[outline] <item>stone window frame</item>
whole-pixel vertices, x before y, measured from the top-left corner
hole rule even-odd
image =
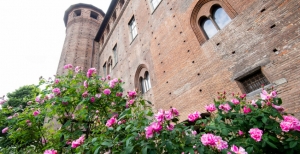
[[[82,15],[82,10],[81,9],[77,9],[73,11],[73,16],[74,18],[79,17]],[[78,14],[79,14],[79,15],[78,16]]]
[[[131,38],[131,42],[133,42],[137,36],[138,34],[137,28],[137,24],[134,14],[130,19],[128,23],[129,31],[131,37],[129,38]],[[136,34],[135,35],[133,34],[134,30]],[[133,24],[134,22],[134,26],[133,28]]]
[[[99,18],[99,14],[98,13],[94,11],[90,11],[90,17],[93,19],[98,20]]]
[[[114,62],[114,66],[116,66],[118,62],[118,52],[117,43],[116,43],[113,48],[112,50],[114,59],[115,64]]]
[[[229,17],[233,20],[237,15],[237,13],[227,1],[228,0],[221,0],[223,1],[217,0],[205,0],[201,1],[198,1],[193,10],[191,16],[190,23],[193,30],[201,46],[202,45],[208,40],[208,39],[205,33],[201,27],[199,23],[200,19],[204,17],[208,18],[211,17],[211,13],[212,9],[215,5],[220,5],[218,6],[222,7]]]
[[[141,64],[137,69],[135,75],[135,77],[134,81],[135,87],[137,91],[142,93],[143,94],[144,94],[151,90],[152,86],[151,85],[151,75],[146,65],[145,64]],[[148,75],[146,78],[146,73],[148,73]]]

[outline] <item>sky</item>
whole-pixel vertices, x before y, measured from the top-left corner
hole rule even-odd
[[[60,57],[65,37],[65,26],[63,20],[65,10],[71,5],[81,3],[91,4],[101,9],[106,12],[110,4],[111,0],[33,0],[0,0],[1,9],[0,10],[0,97],[7,94],[8,92],[12,92],[22,86],[33,84],[38,84],[40,75],[47,79],[55,75]]]

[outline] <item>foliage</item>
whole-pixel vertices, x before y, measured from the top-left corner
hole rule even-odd
[[[220,93],[218,99],[212,104],[205,107],[210,114],[201,114],[197,111],[188,115],[188,121],[179,123],[179,113],[174,107],[167,110],[159,110],[154,115],[151,104],[134,91],[123,91],[121,79],[102,78],[96,75],[96,69],[90,68],[86,74],[78,67],[73,70],[71,65],[66,65],[67,75],[57,76],[55,80],[40,80],[40,85],[45,85],[39,96],[29,101],[25,108],[19,109],[18,107],[4,106],[0,115],[0,124],[6,126],[2,128],[1,152],[6,153],[87,153],[93,154],[108,152],[117,153],[216,153],[294,153],[300,150],[300,124],[299,120],[283,112],[281,99],[276,97],[276,92],[267,93],[263,91],[259,100],[247,103],[245,95],[234,95],[232,100],[228,102],[226,93]],[[16,114],[16,110],[23,111]],[[14,115],[9,117],[4,115]],[[209,117],[203,115],[211,115]]]
[[[19,107],[20,105],[22,106],[26,106],[27,102],[31,100],[37,96],[39,94],[40,90],[34,85],[27,85],[23,86],[13,92],[7,94],[8,99],[7,104],[8,105],[12,107]]]

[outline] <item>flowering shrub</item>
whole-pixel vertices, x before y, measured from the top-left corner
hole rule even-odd
[[[68,73],[63,76],[58,76],[53,80],[47,80],[41,79],[40,85],[46,85],[39,95],[28,103],[26,107],[20,109],[4,106],[0,115],[0,120],[2,128],[2,141],[10,141],[5,144],[0,145],[3,153],[13,152],[20,153],[42,153],[46,154],[67,153],[102,153],[106,152],[117,153],[230,153],[294,153],[300,150],[300,121],[291,115],[284,113],[284,109],[280,106],[282,102],[275,91],[269,93],[263,89],[260,100],[246,101],[246,95],[233,95],[229,102],[226,93],[219,93],[218,99],[214,103],[204,106],[209,113],[201,114],[198,110],[185,117],[180,117],[187,120],[179,123],[180,112],[174,106],[167,110],[160,109],[154,113],[150,102],[146,101],[135,91],[130,90],[126,91],[122,90],[123,80],[108,76],[104,78],[97,75],[97,71],[94,67],[83,73],[78,65],[74,70],[72,65],[68,64],[64,68]],[[1,99],[1,105],[7,102]]]

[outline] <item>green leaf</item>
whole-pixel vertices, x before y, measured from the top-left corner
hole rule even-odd
[[[100,146],[95,150],[94,154],[99,154]]]
[[[269,118],[263,117],[262,120],[262,122],[266,124],[268,119]]]
[[[297,145],[297,141],[291,141],[289,144],[290,149],[291,148],[293,148]]]
[[[112,147],[113,146],[112,142],[104,141],[104,142],[100,144],[108,147]]]
[[[272,143],[268,141],[266,141],[267,144],[276,149],[279,149],[276,147],[277,146]]]
[[[294,140],[294,138],[289,138],[285,141],[290,141]]]
[[[147,146],[144,146],[142,150],[142,154],[147,154]]]
[[[98,138],[93,138],[92,141],[93,144],[97,139]]]
[[[224,136],[228,136],[228,131],[225,127],[225,129],[222,129],[222,133]]]

